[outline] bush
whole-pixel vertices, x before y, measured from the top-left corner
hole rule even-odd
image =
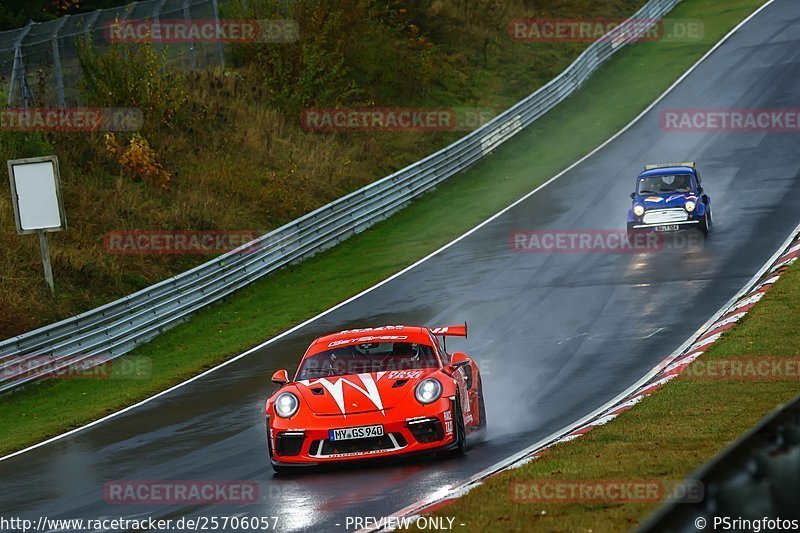
[[[244,3],[233,0],[225,7],[234,18],[268,19],[280,18],[293,20],[299,27],[300,40],[292,43],[269,43],[232,46],[230,52],[235,64],[251,67],[252,72],[260,78],[271,101],[290,114],[303,108],[379,104],[385,105],[406,104],[424,95],[432,85],[446,83],[451,76],[450,66],[434,62],[435,47],[412,21],[392,4],[367,0],[297,0],[287,4],[280,10],[264,0]]]
[[[167,172],[159,161],[156,153],[145,138],[137,133],[133,134],[126,149],[121,147],[114,133],[109,133],[104,136],[107,151],[121,166],[124,174],[131,178],[140,180],[163,189],[167,188],[172,178],[171,174]]]
[[[4,131],[0,130],[0,159],[6,160],[11,159],[17,159],[50,155],[54,154],[54,148],[48,141],[43,133],[37,132],[20,132]]]
[[[145,128],[171,127],[186,121],[188,97],[183,75],[166,68],[166,50],[161,52],[146,44],[112,44],[101,52],[91,40],[78,41],[78,57],[83,76],[79,85],[81,97],[89,104],[104,107],[132,107],[141,109],[145,120]]]

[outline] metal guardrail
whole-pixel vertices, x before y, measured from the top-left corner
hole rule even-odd
[[[732,521],[736,519],[757,522],[761,530],[793,529],[785,526],[777,527],[764,524],[762,520],[800,521],[800,508],[798,504],[800,492],[800,395],[787,405],[769,415],[740,439],[690,476],[688,480],[701,482],[705,489],[705,498],[699,503],[671,503],[662,507],[640,527],[641,532],[696,532],[700,530],[759,531],[754,527],[749,527],[740,522],[738,527]],[[725,518],[731,521],[726,528],[720,521]]]
[[[606,59],[648,31],[643,21],[657,21],[681,0],[649,0],[634,16],[588,47],[573,63],[554,79],[486,124],[439,151],[374,183],[341,198],[275,230],[246,245],[190,270],[118,300],[65,320],[32,331],[0,343],[0,392],[8,391],[26,383],[45,378],[69,366],[124,354],[184,320],[195,311],[219,300],[276,269],[313,255],[390,216],[408,203],[457,173],[466,169],[572,94]]]

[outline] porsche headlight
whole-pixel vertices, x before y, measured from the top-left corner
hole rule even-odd
[[[299,407],[299,402],[297,397],[293,394],[288,392],[284,392],[277,397],[274,404],[275,410],[277,415],[283,418],[288,418],[294,415],[297,411]]]
[[[685,202],[684,206],[687,212],[691,212],[695,210],[696,206],[696,202],[690,200]]]
[[[415,395],[418,401],[423,404],[429,404],[439,399],[442,393],[442,388],[441,384],[437,379],[429,378],[419,383],[415,390]]]
[[[638,205],[634,205],[633,210],[634,215],[638,216],[642,216],[644,214],[645,210],[644,206],[637,204]]]

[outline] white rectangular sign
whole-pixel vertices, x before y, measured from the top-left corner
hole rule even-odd
[[[35,158],[8,161],[8,167],[11,184],[12,197],[18,233],[33,233],[41,230],[48,231],[58,231],[64,229],[66,225],[59,187],[58,163],[55,155]]]

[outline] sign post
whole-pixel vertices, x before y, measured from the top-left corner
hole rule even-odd
[[[45,232],[41,230],[38,231],[40,246],[40,250],[42,256],[45,280],[53,295],[55,291],[54,286],[54,281],[49,253],[49,249]]]
[[[38,233],[46,283],[54,295],[55,290],[46,232],[54,232],[66,229],[66,222],[60,190],[58,162],[56,155],[7,161],[16,226],[18,234]]]

